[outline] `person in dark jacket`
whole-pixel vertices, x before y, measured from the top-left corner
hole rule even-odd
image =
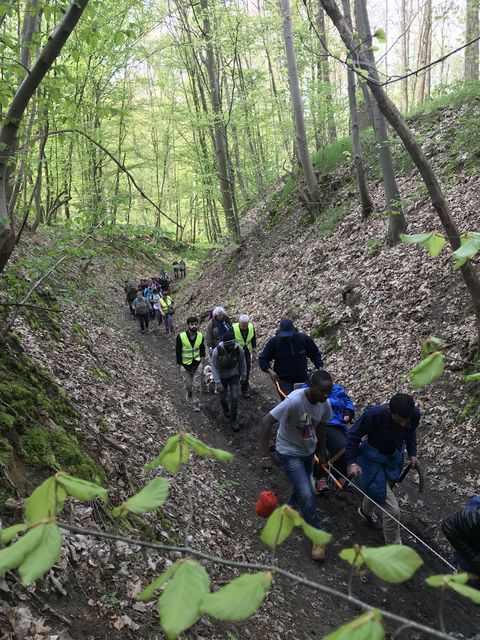
[[[416,431],[420,418],[420,412],[410,395],[399,393],[390,398],[389,404],[368,406],[347,433],[346,453],[348,466],[348,475],[361,480],[363,491],[386,511],[397,519],[400,515],[399,506],[390,485],[399,479],[403,467],[405,444],[412,468],[418,467],[419,463],[417,456]],[[386,544],[401,544],[400,528],[393,519],[383,513],[383,531]],[[366,497],[358,510],[359,515],[373,528],[380,530],[381,526],[375,513],[375,505]],[[361,441],[366,435],[366,441]]]
[[[205,341],[211,357],[213,351],[216,347],[223,339],[224,334],[232,328],[232,324],[229,318],[225,313],[225,309],[219,306],[214,308],[212,315],[206,326]]]
[[[228,330],[223,336],[223,340],[217,345],[212,354],[211,364],[213,377],[220,400],[224,416],[228,420],[233,431],[238,431],[239,427],[237,421],[238,401],[240,384],[244,383],[247,370],[243,348],[235,341],[233,330]],[[230,407],[227,401],[227,397],[230,390]]]
[[[461,570],[468,572],[470,575],[471,585],[480,590],[480,494],[470,499],[465,508],[455,513],[444,520],[442,524],[442,530],[447,539],[455,550],[454,564]]]
[[[314,341],[306,334],[296,331],[292,320],[284,317],[280,322],[279,330],[275,336],[269,339],[259,357],[259,366],[264,372],[268,373],[272,381],[279,384],[284,396],[294,391],[295,384],[306,382],[308,374],[308,359],[310,359],[317,370],[323,367],[323,360],[318,348]]]

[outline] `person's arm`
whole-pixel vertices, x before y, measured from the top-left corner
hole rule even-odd
[[[201,364],[204,365],[205,364],[206,352],[205,339],[204,336],[200,345],[199,350],[201,360]]]
[[[251,339],[251,342],[252,350],[256,350],[257,343],[256,330],[254,326],[252,341]]]
[[[278,381],[278,375],[270,365],[270,362],[274,359],[275,355],[275,345],[276,337],[273,337],[267,342],[258,358],[259,365],[261,370],[269,374],[273,382]]]
[[[218,367],[218,353],[217,349],[214,349],[211,360],[212,374],[214,382],[217,385],[221,385],[220,374]]]
[[[313,340],[307,335],[303,334],[304,343],[306,355],[312,362],[314,364],[315,368],[319,369],[323,367],[323,360],[320,352],[317,346]]]
[[[417,457],[417,451],[416,432],[420,419],[420,413],[419,408],[415,407],[414,413],[411,419],[411,423],[409,428],[405,436],[405,443],[411,466],[414,468],[419,465],[419,461]]]
[[[182,364],[182,342],[179,334],[176,338],[176,361],[179,366],[183,365]]]
[[[442,530],[445,536],[452,546],[467,564],[471,567],[475,574],[480,576],[480,553],[477,548],[473,547],[469,540],[480,539],[480,509],[471,510],[469,509],[463,509],[448,517],[441,525]],[[470,539],[466,539],[465,532],[471,532]]]
[[[270,454],[270,441],[272,429],[275,423],[277,422],[269,412],[263,418],[261,424],[260,451],[262,468],[266,471],[270,471],[272,467],[272,462]]]
[[[213,347],[213,323],[214,322],[210,321],[207,324],[205,334],[205,338],[206,346],[209,347]]]
[[[359,453],[359,448],[362,438],[367,435],[371,426],[371,412],[367,407],[353,425],[347,432],[346,453],[346,457],[348,468],[348,474],[355,476],[361,474],[361,467],[357,464],[357,460]]]

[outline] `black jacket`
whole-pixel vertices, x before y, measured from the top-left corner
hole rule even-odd
[[[273,370],[276,372],[280,379],[293,382],[305,382],[307,378],[308,359],[310,359],[316,368],[321,368],[323,365],[322,357],[315,342],[307,335],[303,333],[296,332],[291,340],[282,339],[280,336],[273,336],[265,345],[262,352],[259,357],[259,363],[260,367],[263,371],[267,372],[270,367],[270,362],[274,360]]]
[[[458,552],[461,569],[462,568],[480,576],[480,497],[477,496],[470,501],[466,508],[451,515],[442,524],[442,531],[452,546]]]

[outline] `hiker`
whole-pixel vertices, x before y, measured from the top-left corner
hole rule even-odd
[[[165,290],[160,299],[160,308],[162,319],[165,325],[165,331],[168,335],[168,333],[173,333],[173,324],[174,304],[172,299]]]
[[[325,462],[325,423],[332,419],[333,414],[328,400],[332,387],[332,378],[328,372],[321,370],[312,373],[309,379],[309,387],[295,390],[263,417],[261,428],[261,465],[264,471],[270,472],[272,468],[272,460],[270,454],[270,437],[274,423],[279,422],[276,440],[276,451],[283,467],[290,481],[292,490],[287,502],[291,507],[299,509],[304,520],[310,525],[318,529],[322,529],[322,523],[316,508],[316,497],[311,482],[315,451],[318,441],[320,442],[321,462]],[[313,544],[311,555],[313,560],[325,560],[325,545]]]
[[[397,519],[400,515],[400,509],[391,487],[391,483],[395,483],[401,475],[403,466],[405,445],[412,469],[420,465],[417,456],[416,431],[420,418],[420,412],[411,396],[403,393],[398,393],[391,398],[388,404],[370,406],[366,408],[347,433],[346,453],[349,476],[359,480],[362,490],[386,511]],[[400,526],[383,512],[383,533],[386,544],[401,544]],[[375,510],[375,505],[366,497],[358,510],[359,515],[374,529],[382,528]],[[361,441],[366,435],[366,441]]]
[[[133,302],[133,306],[135,313],[135,317],[139,319],[140,325],[140,329],[141,333],[147,333],[149,326],[149,318],[150,304],[148,300],[143,295],[142,291],[138,290],[136,298]]]
[[[259,366],[264,372],[268,373],[272,381],[280,386],[282,398],[292,392],[296,383],[305,383],[308,375],[307,359],[311,360],[316,369],[320,369],[323,365],[322,357],[316,344],[308,335],[297,331],[291,319],[283,318],[280,322],[279,330],[275,336],[269,339],[259,357]],[[270,365],[273,360],[273,367]]]
[[[239,316],[238,322],[234,323],[232,327],[236,341],[243,349],[245,357],[247,370],[245,382],[241,387],[242,398],[250,398],[249,389],[249,380],[251,369],[252,354],[256,358],[255,350],[256,348],[256,332],[253,324],[251,323],[248,315],[243,314]]]
[[[237,419],[239,388],[239,384],[244,384],[246,373],[246,365],[244,351],[235,340],[233,331],[230,328],[223,336],[223,340],[217,345],[212,354],[211,364],[213,377],[220,400],[225,419],[230,422],[231,429],[235,432],[239,430]],[[230,407],[227,400],[229,390],[230,392]]]
[[[337,477],[341,484],[346,487],[350,484],[342,476],[347,476],[347,462],[345,453],[345,449],[347,440],[347,433],[355,414],[355,406],[343,387],[334,382],[329,399],[333,414],[332,418],[328,421],[325,429],[326,437],[326,447],[333,465],[342,475],[338,474],[332,469],[333,475]],[[328,489],[324,473],[320,472],[319,477],[315,484],[316,489],[319,493]]]
[[[135,316],[135,311],[133,305],[135,298],[136,300],[137,294],[137,289],[133,284],[129,284],[127,289],[126,292],[126,302],[129,306],[129,308],[133,319]]]
[[[162,293],[165,291],[170,294],[170,283],[167,275],[166,272],[162,272],[164,273],[157,279],[157,284],[160,292]]]
[[[208,347],[210,356],[215,348],[222,340],[225,333],[232,328],[230,319],[226,316],[224,308],[219,306],[219,307],[214,308],[211,319],[207,323],[205,336],[206,346]]]
[[[162,324],[162,319],[161,306],[160,301],[162,297],[161,293],[157,290],[155,290],[153,296],[152,303],[155,316],[157,320],[158,325]]]
[[[174,275],[174,279],[177,280],[179,277],[179,264],[176,259],[172,264],[173,271]]]
[[[202,333],[198,331],[199,319],[195,316],[190,316],[187,320],[187,330],[177,335],[176,342],[176,361],[179,367],[185,386],[187,403],[191,405],[194,412],[200,411],[200,403],[198,397],[201,376],[206,353],[204,338]]]
[[[186,264],[183,258],[182,258],[179,263],[179,272],[180,278],[185,278],[186,274]]]
[[[475,588],[480,589],[480,494],[471,498],[463,509],[455,513],[444,520],[441,526],[443,532],[447,539],[455,550],[455,553],[453,562],[457,569],[469,573],[470,585]]]

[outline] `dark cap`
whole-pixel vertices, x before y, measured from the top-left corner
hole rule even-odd
[[[224,343],[227,342],[231,342],[235,340],[235,338],[234,334],[232,330],[227,330],[229,331],[225,332],[222,339]]]
[[[292,337],[294,334],[294,325],[292,320],[287,318],[283,318],[280,322],[280,325],[278,335],[281,337]]]

